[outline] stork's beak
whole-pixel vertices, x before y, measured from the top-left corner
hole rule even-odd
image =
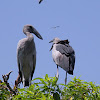
[[[49,51],[51,51],[53,48],[53,43],[52,46]],[[54,39],[49,42],[50,43],[51,43],[55,40]]]
[[[50,43],[51,43],[55,40],[54,39],[49,42]]]
[[[38,38],[43,40],[43,38],[42,37],[36,29],[33,29],[33,32]]]
[[[53,44],[52,46],[49,51],[51,51],[53,48]]]

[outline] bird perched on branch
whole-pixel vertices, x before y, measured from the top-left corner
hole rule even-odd
[[[62,68],[66,71],[65,83],[66,85],[67,77],[67,73],[71,74],[72,76],[73,74],[73,73],[75,62],[75,53],[73,49],[69,44],[69,41],[67,40],[61,40],[58,38],[54,38],[54,39],[49,42],[49,43],[53,42],[53,44],[50,50],[51,51],[52,49],[52,55],[53,59],[57,66],[57,77],[59,77],[58,68],[58,66]]]
[[[17,47],[17,60],[19,72],[20,77],[24,87],[27,86],[29,86],[31,83],[31,79],[32,81],[33,74],[35,70],[36,60],[36,49],[33,35],[32,34],[32,33],[36,35],[38,38],[43,40],[42,36],[41,36],[37,30],[31,25],[25,25],[23,29],[23,32],[27,37],[20,40]]]

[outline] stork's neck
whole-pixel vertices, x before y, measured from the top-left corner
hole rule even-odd
[[[53,43],[52,48],[54,51],[56,48],[57,44],[55,43]]]
[[[25,33],[27,37],[29,40],[33,40],[33,36],[32,33],[28,32]]]

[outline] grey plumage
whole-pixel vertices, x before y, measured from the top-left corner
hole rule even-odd
[[[73,74],[73,73],[75,62],[75,53],[73,49],[69,44],[69,41],[67,40],[61,40],[58,38],[56,38],[51,41],[50,42],[50,43],[53,42],[52,48],[49,50],[52,50],[52,55],[53,59],[57,66],[57,78],[59,74],[58,73],[58,66],[59,66],[65,70],[66,72],[65,85],[66,83],[67,77],[67,73],[71,74],[72,76]]]
[[[35,70],[36,60],[36,50],[35,46],[34,39],[33,35],[30,33],[34,33],[38,38],[43,39],[42,37],[36,29],[31,25],[25,25],[23,29],[23,33],[28,37],[22,39],[18,42],[17,51],[17,60],[19,72],[20,78],[21,76],[21,80],[22,82],[24,87],[27,86],[29,86],[31,83],[31,79],[32,81],[33,74]]]

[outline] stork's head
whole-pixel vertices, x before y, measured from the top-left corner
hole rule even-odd
[[[49,43],[53,42],[53,44],[57,43],[61,41],[59,38],[54,38],[54,39],[49,42]]]
[[[54,38],[54,39],[49,42],[49,43],[53,42],[52,46],[50,50],[50,52],[53,48],[53,45],[59,43],[60,41],[60,39],[58,38]]]
[[[43,40],[42,36],[41,36],[37,30],[31,25],[27,24],[29,25],[25,25],[23,29],[24,34],[27,35],[27,33],[33,33],[34,34],[39,38]]]

